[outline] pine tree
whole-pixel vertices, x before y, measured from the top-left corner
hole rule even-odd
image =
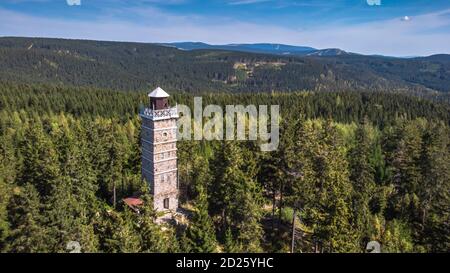
[[[178,239],[180,247],[180,252],[185,253],[192,253],[191,244],[190,240],[187,236],[187,230],[183,230],[185,231],[181,232],[181,235],[178,236]]]
[[[4,251],[5,246],[7,237],[9,232],[9,226],[7,216],[7,206],[9,195],[8,189],[8,185],[4,182],[3,178],[0,178],[0,253]]]
[[[211,211],[220,215],[222,220],[221,227],[222,234],[230,227],[236,231],[236,241],[243,245],[242,251],[247,252],[257,252],[261,250],[260,241],[262,240],[263,232],[260,221],[262,216],[262,195],[260,187],[251,176],[250,177],[243,172],[244,164],[239,148],[235,143],[223,142],[222,146],[213,163],[213,171],[216,175],[215,181],[208,192],[212,192],[209,203],[213,208]]]
[[[292,200],[286,200],[285,195],[290,193],[290,190],[294,188],[295,178],[298,173],[298,165],[295,165],[301,160],[297,160],[300,156],[295,149],[295,144],[297,140],[298,126],[302,121],[301,117],[299,121],[284,120],[282,124],[280,133],[281,137],[279,148],[275,151],[268,153],[262,153],[260,162],[260,166],[258,176],[258,180],[263,187],[265,191],[271,195],[272,211],[271,235],[274,249],[277,250],[281,248],[281,221],[282,211],[285,204],[292,205]],[[276,221],[278,233],[275,232],[275,225]],[[278,209],[278,217],[275,215]]]
[[[43,225],[43,221],[41,213],[41,205],[38,193],[34,186],[30,184],[26,184],[21,188],[15,188],[8,207],[8,219],[11,229],[11,231],[8,236],[6,250],[9,252],[21,252],[30,253],[51,251],[52,238],[48,236],[47,232]]]
[[[224,242],[223,249],[225,253],[237,253],[240,248],[236,246],[236,242],[230,228],[229,228],[226,230]]]
[[[92,225],[94,215],[96,211],[95,206],[98,205],[95,194],[96,189],[95,184],[95,176],[88,161],[82,151],[85,147],[82,135],[76,136],[79,132],[69,127],[70,121],[64,115],[60,115],[57,121],[54,122],[51,134],[55,147],[57,147],[60,165],[60,175],[45,200],[45,216],[48,221],[49,231],[56,240],[56,245],[53,247],[55,252],[65,251],[66,245],[69,241],[76,241],[80,243],[84,252],[96,252],[98,245],[98,240]]]
[[[402,253],[413,252],[414,250],[413,240],[411,235],[411,231],[406,223],[395,219],[387,224],[386,228],[381,239],[382,247],[382,252],[391,253]]]
[[[132,219],[135,223],[136,233],[139,234],[141,243],[141,252],[153,253],[174,252],[177,250],[178,246],[174,244],[171,238],[175,238],[175,236],[172,232],[170,227],[163,227],[167,231],[163,231],[161,226],[156,223],[156,213],[153,208],[153,204],[152,199],[147,193],[140,197],[142,198],[143,202],[143,206],[139,207],[139,212],[132,215]]]
[[[99,224],[96,228],[96,233],[101,234],[100,239],[100,249],[103,251],[113,253],[132,253],[141,251],[141,240],[134,226],[140,224],[134,221],[133,216],[134,212],[127,208],[123,211],[125,212],[121,213],[108,209],[103,212],[102,218]]]
[[[202,186],[199,185],[197,188],[198,195],[194,205],[196,209],[192,218],[192,220],[187,230],[186,235],[189,241],[191,251],[197,253],[210,253],[216,251],[217,245],[213,223],[208,213],[207,193],[205,191]]]
[[[8,135],[0,136],[0,252],[3,252],[6,242],[7,237],[9,232],[9,228],[7,216],[7,207],[11,193],[11,188],[16,178],[17,165],[18,165],[16,156],[14,154],[15,150],[12,141],[12,137]]]
[[[391,176],[391,182],[395,190],[394,195],[390,197],[389,208],[389,214],[394,217],[409,221],[414,219],[414,211],[419,208],[419,202],[417,194],[420,183],[422,179],[419,163],[420,159],[421,140],[421,132],[423,125],[421,119],[413,122],[401,122],[393,135],[388,135],[385,144],[389,169]]]
[[[48,136],[45,135],[39,118],[35,118],[35,119],[25,133],[25,139],[21,151],[24,159],[23,166],[19,180],[19,184],[22,185],[29,183],[35,186],[42,199],[49,195],[52,189],[60,175],[60,171],[58,163],[58,157],[57,152],[54,147]]]
[[[302,165],[301,172],[296,187],[299,203],[303,211],[303,222],[311,228],[314,232],[313,236],[322,244],[326,251],[341,252],[352,252],[358,250],[356,236],[353,228],[351,224],[352,220],[351,209],[351,199],[352,187],[349,179],[348,168],[348,164],[345,157],[345,151],[340,148],[339,141],[335,127],[329,122],[325,122],[324,125],[310,122],[306,122],[301,130],[300,138],[305,143],[301,149],[305,152],[304,158],[306,159]]]
[[[181,192],[181,203],[201,199],[197,187],[203,186],[208,205],[197,205],[196,216],[203,225],[192,222],[193,234],[155,223],[155,214],[148,201],[136,212],[120,206],[120,198],[134,194],[141,184],[140,161],[139,119],[136,115],[135,104],[148,98],[142,93],[128,94],[100,90],[0,83],[0,252],[65,252],[68,241],[79,241],[83,252],[195,252],[190,236],[213,239],[211,226],[217,228],[217,251],[234,252],[287,251],[288,240],[284,221],[279,221],[279,233],[263,237],[262,214],[265,202],[272,203],[272,220],[281,219],[281,213],[293,205],[300,207],[301,228],[311,232],[312,240],[318,241],[322,251],[347,252],[360,251],[364,236],[379,241],[386,252],[448,252],[450,248],[450,186],[448,106],[393,94],[349,93],[241,94],[215,94],[207,97],[208,102],[225,105],[238,100],[243,104],[280,104],[282,113],[280,148],[272,153],[260,153],[257,142],[178,142],[180,184],[189,189]],[[174,94],[178,103],[191,103],[191,94]],[[116,191],[116,209],[111,208],[114,187]],[[310,251],[311,247],[305,239],[301,251]],[[358,126],[353,125],[365,115],[368,119]],[[321,117],[331,117],[335,122],[325,121]],[[265,240],[274,240],[271,247]]]
[[[450,248],[450,165],[449,161],[450,153],[450,147],[449,130],[439,123],[437,124],[429,124],[423,138],[424,139],[420,162],[423,180],[421,186],[419,187],[420,209],[416,211],[417,218],[415,226],[418,230],[419,241],[426,246],[429,251],[438,252],[447,252]]]
[[[371,141],[368,135],[369,125],[367,119],[364,119],[363,123],[358,126],[355,135],[356,140],[355,147],[349,152],[350,172],[350,180],[353,186],[353,191],[352,195],[354,223],[355,227],[357,230],[361,247],[364,247],[364,238],[371,238],[372,234],[371,229],[371,213],[369,204],[370,204],[372,196],[375,190],[375,184],[374,177],[375,171],[370,161],[371,145]]]

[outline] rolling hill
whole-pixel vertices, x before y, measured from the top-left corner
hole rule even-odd
[[[308,56],[281,55],[213,49],[185,50],[154,44],[35,38],[13,38],[5,37],[0,39],[0,80],[25,83],[45,83],[106,88],[118,90],[141,90],[160,85],[167,89],[187,92],[210,91],[255,92],[310,90],[316,91],[363,90],[403,91],[415,94],[433,94],[439,92],[450,92],[450,59],[448,55],[440,55],[407,59],[351,54],[323,54]],[[259,44],[258,48],[264,50],[267,44]]]

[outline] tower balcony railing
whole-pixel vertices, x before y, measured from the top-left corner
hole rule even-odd
[[[140,115],[146,118],[148,118],[154,120],[158,120],[172,118],[178,118],[178,109],[176,105],[175,107],[164,109],[156,110],[149,108],[142,108],[140,111]]]

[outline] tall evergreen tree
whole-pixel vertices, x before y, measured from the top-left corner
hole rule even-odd
[[[370,239],[372,236],[371,216],[370,205],[371,199],[376,187],[374,177],[375,171],[371,163],[370,157],[371,155],[371,140],[368,135],[370,127],[366,118],[357,128],[355,134],[355,147],[349,152],[350,174],[350,180],[353,186],[352,200],[353,220],[356,229],[361,243],[361,247],[364,248],[364,238]]]
[[[190,247],[190,251],[198,253],[210,253],[216,251],[217,245],[214,227],[213,223],[208,213],[208,209],[207,194],[204,189],[204,186],[199,185],[197,188],[198,195],[195,204],[195,211],[190,224],[188,227],[186,235],[189,241]]]
[[[29,128],[26,131],[25,136],[25,140],[22,146],[21,152],[23,157],[23,168],[21,171],[21,175],[18,182],[22,185],[29,183],[35,186],[42,198],[45,198],[51,191],[60,175],[60,171],[58,163],[58,154],[48,136],[44,133],[40,119],[35,117]]]
[[[229,142],[223,142],[222,147],[217,155],[213,164],[213,170],[216,175],[215,182],[210,189],[211,195],[210,204],[213,208],[212,212],[219,213],[222,219],[221,230],[223,235],[229,227],[235,230],[237,234],[236,239],[243,246],[241,251],[250,252],[256,252],[261,250],[260,243],[263,233],[260,221],[262,214],[262,193],[260,188],[253,178],[246,175],[243,171],[244,163],[238,146]]]
[[[141,240],[134,226],[140,224],[134,220],[133,217],[134,212],[127,208],[126,207],[123,213],[122,213],[107,209],[103,212],[101,220],[96,228],[96,233],[101,234],[100,243],[100,247],[104,252],[119,253],[132,253],[141,251]]]
[[[14,193],[10,200],[8,207],[8,219],[11,229],[11,231],[8,236],[6,250],[9,252],[23,252],[27,253],[44,252],[52,251],[51,247],[53,239],[48,236],[46,228],[43,225],[45,219],[42,218],[41,209],[41,205],[38,192],[33,185],[28,183],[23,186],[24,187],[14,189]]]
[[[398,127],[390,134],[386,136],[385,144],[389,170],[391,174],[391,183],[394,187],[394,191],[389,203],[389,209],[390,217],[397,217],[406,221],[410,221],[415,218],[414,211],[419,209],[420,203],[419,204],[418,190],[422,179],[420,167],[420,160],[422,141],[423,120],[418,120],[414,122],[400,121]]]
[[[300,205],[304,212],[304,222],[311,227],[317,240],[321,243],[325,251],[342,252],[353,252],[358,250],[356,235],[352,226],[351,201],[352,186],[349,179],[348,166],[344,151],[340,147],[335,127],[329,121],[322,124],[308,122],[303,125],[301,137],[306,144],[306,158],[310,158],[311,161],[306,160],[298,181],[297,190],[299,197]]]
[[[450,131],[441,124],[428,124],[424,137],[421,159],[420,158],[423,180],[419,188],[420,210],[416,210],[417,220],[415,225],[419,231],[419,241],[425,245],[427,249],[440,252],[448,252],[450,249],[450,164],[449,160],[450,156]]]
[[[141,251],[148,253],[158,253],[177,252],[179,248],[178,242],[174,241],[176,237],[172,227],[167,226],[156,223],[157,214],[153,208],[153,199],[146,193],[141,197],[143,201],[143,205],[138,208],[139,212],[132,215],[132,221],[136,223],[135,227],[136,233],[140,236]]]
[[[4,251],[7,237],[9,232],[8,216],[7,211],[7,206],[9,199],[8,185],[4,182],[3,178],[0,178],[0,253]]]

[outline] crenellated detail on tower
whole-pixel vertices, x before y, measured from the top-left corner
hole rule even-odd
[[[177,123],[178,116],[177,107],[170,107],[168,101],[169,94],[159,87],[148,95],[150,100],[149,107],[142,109],[140,113],[142,120],[142,131],[141,135],[142,141],[142,175],[149,185],[149,188],[154,200],[154,208],[158,211],[176,211],[178,207],[178,197],[179,193],[178,186],[177,149],[176,143],[177,141]]]

